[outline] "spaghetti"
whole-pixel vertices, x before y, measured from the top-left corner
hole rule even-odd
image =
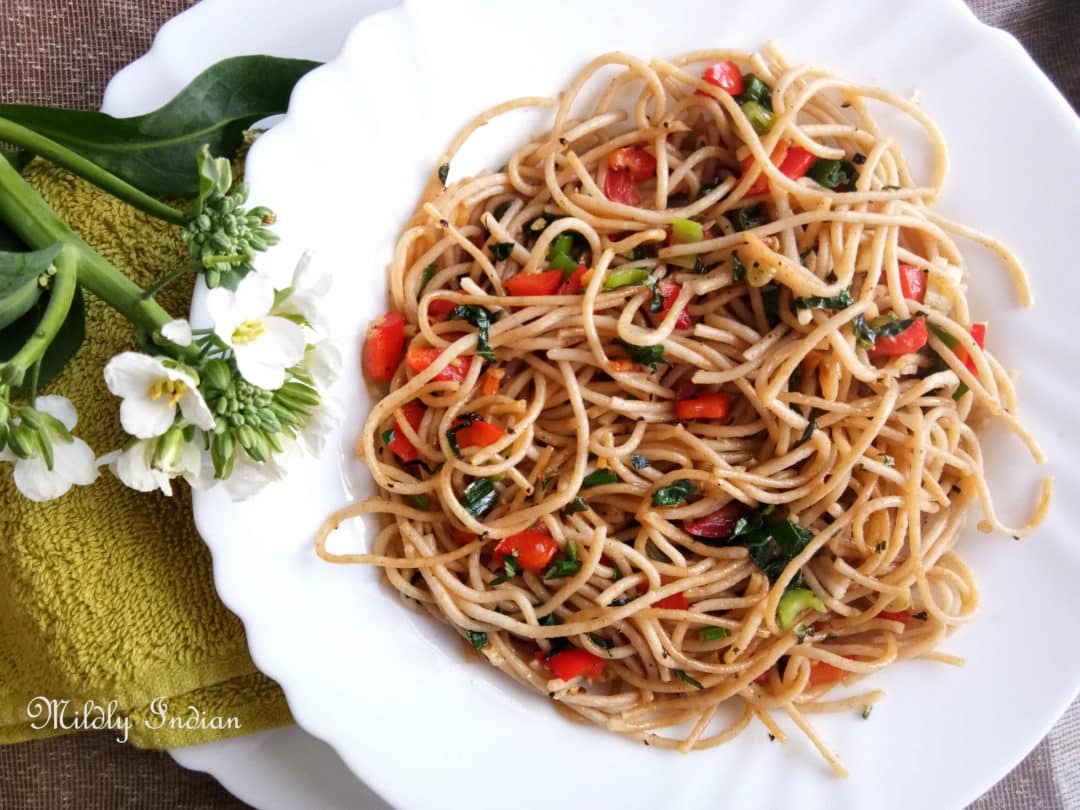
[[[948,156],[939,129],[913,102],[806,67],[791,67],[772,45],[763,52],[702,51],[651,64],[618,52],[593,59],[555,101],[531,98],[508,102],[476,119],[452,144],[397,244],[388,274],[392,313],[372,325],[364,352],[368,374],[391,384],[368,418],[357,448],[381,494],[334,514],[318,537],[318,553],[329,562],[377,564],[400,595],[460,631],[490,664],[551,698],[562,712],[653,745],[685,751],[723,744],[757,718],[782,739],[772,714],[787,714],[841,774],[840,760],[813,731],[805,715],[869,707],[881,691],[828,701],[826,693],[906,657],[958,661],[934,651],[939,641],[974,612],[978,595],[972,574],[954,548],[971,502],[982,506],[980,529],[1021,536],[1035,528],[1048,507],[1052,480],[1046,479],[1030,521],[1010,528],[995,515],[983,472],[977,428],[997,418],[1024,439],[1037,463],[1044,455],[1018,421],[1014,384],[983,344],[985,325],[972,323],[964,296],[965,262],[954,236],[981,241],[1001,257],[1026,305],[1031,298],[1020,263],[997,241],[946,219],[929,207],[945,182]],[[446,183],[450,161],[467,136],[494,116],[524,106],[553,107],[551,130],[517,150],[502,170]],[[930,184],[916,185],[898,146],[870,117],[870,102],[886,103],[921,125],[932,146],[935,166]],[[334,554],[327,542],[340,523],[364,513],[384,518],[368,554]],[[733,722],[719,725],[719,708],[736,708]]]

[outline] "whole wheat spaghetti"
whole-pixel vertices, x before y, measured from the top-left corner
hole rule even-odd
[[[1049,478],[1027,523],[1010,528],[994,513],[983,471],[977,428],[995,418],[1022,437],[1039,463],[1043,453],[1019,422],[1011,378],[983,345],[987,327],[972,322],[965,299],[966,266],[955,237],[978,240],[998,253],[1026,305],[1031,297],[1019,262],[992,238],[949,221],[930,207],[946,179],[947,152],[938,128],[913,102],[808,67],[791,67],[771,46],[761,54],[716,49],[650,63],[616,52],[593,59],[555,101],[531,98],[508,102],[474,120],[448,149],[397,244],[389,274],[390,315],[373,323],[365,349],[368,374],[391,384],[368,418],[356,449],[379,485],[379,496],[333,515],[318,538],[318,553],[329,562],[378,564],[400,595],[458,630],[488,662],[549,697],[562,712],[653,745],[687,751],[725,743],[757,718],[783,740],[772,715],[787,714],[841,774],[840,761],[812,731],[807,714],[868,708],[882,692],[829,701],[832,685],[854,682],[902,658],[928,657],[956,664],[935,646],[977,608],[975,580],[954,547],[971,502],[982,506],[980,529],[1022,537],[1039,524],[1050,500]],[[518,149],[500,171],[446,182],[454,154],[470,133],[496,115],[524,106],[551,107],[551,129]],[[892,106],[922,125],[936,164],[928,183],[915,182],[897,145],[869,115],[873,102]],[[344,520],[373,512],[384,520],[367,554],[333,554],[327,540]]]

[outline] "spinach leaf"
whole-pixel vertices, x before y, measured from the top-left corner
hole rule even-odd
[[[616,339],[616,342],[624,348],[635,363],[646,366],[654,373],[659,362],[669,366],[672,365],[663,358],[663,344],[642,347],[631,344],[621,339]]]
[[[426,494],[421,494],[408,497],[410,504],[415,508],[421,511],[428,511],[430,503],[430,496]]]
[[[790,519],[769,523],[768,518],[776,509],[771,505],[759,509],[739,519],[727,545],[747,547],[751,558],[772,583],[780,576],[791,560],[801,552],[813,537],[813,532],[800,526]]]
[[[818,158],[806,175],[825,187],[831,189],[852,185],[858,177],[858,171],[850,161]]]
[[[436,265],[433,263],[425,267],[423,271],[421,284],[417,294],[421,294],[431,280],[436,271]]]
[[[466,412],[458,415],[452,428],[446,431],[446,437],[452,452],[457,459],[462,457],[457,437],[458,432],[463,429],[470,427],[481,418],[478,414],[471,412]]]
[[[578,496],[565,506],[562,511],[565,516],[569,516],[589,509],[587,502],[582,497]]]
[[[700,690],[704,690],[704,686],[701,683],[681,669],[676,669],[672,672],[677,678]]]
[[[498,261],[505,260],[509,258],[513,250],[515,243],[513,242],[507,242],[503,243],[494,243],[490,246],[493,258]]]
[[[651,466],[651,464],[647,458],[641,455],[633,454],[631,457],[631,464],[635,470],[640,470]]]
[[[810,439],[816,429],[816,422],[814,419],[810,419],[800,439],[796,445],[797,447]]]
[[[736,231],[740,232],[752,229],[767,224],[768,220],[765,209],[765,203],[758,203],[757,205],[733,210],[728,213],[728,217]]]
[[[459,501],[468,513],[475,518],[480,518],[487,514],[497,503],[499,499],[499,492],[495,487],[493,480],[489,477],[475,479],[465,489]]]
[[[696,493],[696,486],[689,480],[683,479],[661,488],[653,494],[652,501],[654,505],[662,507],[673,507],[685,501]]]
[[[448,320],[459,319],[464,320],[478,328],[476,354],[490,361],[495,359],[494,352],[488,344],[490,325],[497,321],[498,315],[490,312],[484,307],[477,305],[458,305],[448,314]]]
[[[200,189],[195,156],[204,143],[217,155],[232,155],[241,142],[243,131],[262,119],[285,112],[295,82],[319,64],[311,61],[251,55],[222,60],[204,71],[167,104],[149,114],[122,119],[95,112],[23,105],[0,105],[0,116],[26,127],[69,148],[149,194],[194,197]]]
[[[441,183],[445,188],[447,181],[450,168],[449,164],[445,163],[439,167],[438,172],[438,176]]]
[[[732,256],[733,266],[733,282],[741,282],[745,280],[746,276],[746,269],[739,257],[737,252],[733,252]]]
[[[794,306],[798,309],[819,309],[838,310],[846,308],[853,305],[853,300],[848,289],[844,289],[839,295],[832,297],[798,297],[794,299]]]
[[[59,243],[46,248],[31,252],[0,252],[0,330],[4,329],[30,311],[45,289],[39,282],[39,278],[47,273],[53,261],[63,248]]]
[[[464,632],[466,637],[475,650],[481,650],[488,646],[488,638],[486,633],[477,631],[465,630]]]
[[[598,469],[585,476],[581,485],[581,489],[585,489],[609,484],[618,483],[620,479],[617,474],[610,470]]]
[[[521,572],[521,566],[516,556],[512,554],[503,557],[503,574],[492,580],[489,584],[491,586],[501,584],[512,579]]]
[[[606,650],[611,649],[615,646],[615,642],[592,633],[588,633],[588,638],[597,646]]]

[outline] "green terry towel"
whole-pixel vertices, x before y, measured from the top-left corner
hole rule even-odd
[[[188,487],[175,485],[173,497],[129,491],[105,469],[95,485],[75,488],[58,501],[39,505],[21,498],[13,483],[10,464],[0,464],[0,744],[66,733],[91,702],[86,719],[119,729],[126,721],[131,742],[143,748],[170,748],[222,739],[292,723],[281,689],[257,671],[249,656],[242,624],[219,600],[213,584],[210,554],[195,530]],[[68,173],[37,160],[24,173],[65,221],[102,255],[144,287],[181,264],[188,256],[178,228],[152,219]],[[44,393],[66,394],[79,410],[77,433],[100,455],[119,446],[124,439],[118,416],[118,402],[105,388],[101,369],[114,354],[132,347],[134,333],[124,318],[87,293],[87,337],[75,359]],[[175,316],[187,316],[192,286],[189,279],[175,284],[158,297]],[[70,701],[65,711],[41,701]]]

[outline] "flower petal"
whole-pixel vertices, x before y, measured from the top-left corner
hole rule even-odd
[[[161,333],[164,338],[179,346],[186,347],[192,344],[193,336],[190,324],[187,320],[181,319],[176,319],[164,325],[161,329]]]
[[[138,442],[124,451],[108,465],[114,475],[129,488],[142,492],[161,490],[167,494],[172,494],[168,476],[151,468],[150,463],[152,445],[146,442]]]
[[[120,417],[122,426],[128,434],[141,439],[150,439],[161,435],[172,425],[177,407],[170,404],[168,397],[162,396],[155,400],[148,398],[138,399],[133,397],[124,399],[120,407]]]
[[[201,392],[195,386],[189,386],[179,400],[179,406],[184,417],[195,426],[204,430],[209,430],[213,429],[215,422],[214,418]]]
[[[308,348],[306,352],[306,361],[307,369],[320,392],[324,392],[340,377],[343,366],[343,359],[340,350],[328,340],[324,340]]]
[[[15,465],[13,478],[16,486],[23,496],[32,501],[39,502],[49,501],[61,497],[71,489],[72,482],[62,475],[55,464],[53,471],[48,470],[44,461],[40,456],[32,459],[20,459]]]
[[[66,397],[57,395],[49,395],[36,398],[34,408],[59,420],[69,431],[73,429],[77,423],[77,411],[71,400]]]
[[[209,315],[214,325],[215,334],[225,342],[231,344],[232,336],[236,328],[243,320],[237,314],[236,298],[235,293],[223,287],[217,287],[209,291],[206,300],[206,304]]]
[[[261,320],[269,313],[273,305],[275,296],[272,284],[265,278],[257,274],[249,274],[238,285],[235,295],[235,315],[238,323]]]
[[[270,316],[262,319],[265,332],[258,338],[250,342],[236,345],[234,349],[238,369],[245,380],[256,386],[269,390],[280,388],[285,378],[285,369],[295,365],[303,358],[306,344],[303,330],[300,326],[284,318]]]
[[[54,472],[58,472],[65,478],[73,484],[84,486],[91,484],[98,479],[99,473],[94,452],[84,440],[76,437],[71,443],[61,442],[54,442],[53,446],[54,462]]]
[[[131,398],[144,399],[148,397],[150,387],[158,380],[167,377],[167,370],[160,360],[151,356],[135,352],[124,352],[113,357],[104,369],[104,378],[109,391],[115,395],[126,399]]]

